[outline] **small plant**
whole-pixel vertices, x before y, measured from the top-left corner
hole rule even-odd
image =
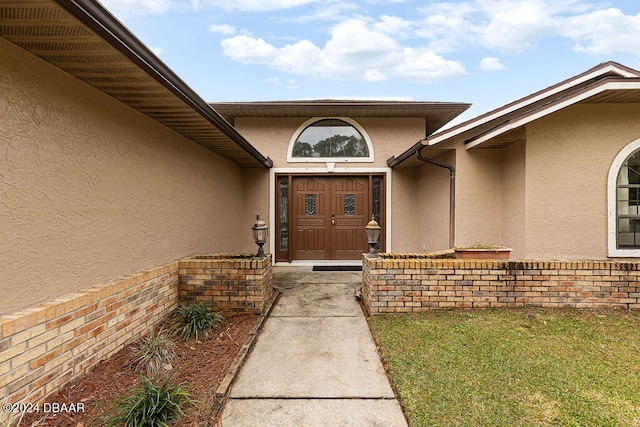
[[[497,246],[489,244],[485,244],[478,242],[477,242],[472,245],[463,247],[454,247],[454,249],[463,249],[489,250],[493,250],[498,248]]]
[[[176,310],[177,315],[170,330],[175,334],[179,334],[182,338],[186,340],[195,335],[197,341],[202,335],[205,339],[209,336],[210,331],[220,326],[224,323],[224,318],[221,313],[214,311],[207,303],[200,303],[202,304],[182,305]]]
[[[144,370],[148,376],[156,376],[162,370],[168,370],[172,369],[171,362],[175,355],[175,344],[167,332],[162,329],[156,333],[152,327],[148,335],[139,340],[133,351],[133,361],[136,370]]]
[[[170,381],[173,375],[169,376],[161,385],[156,384],[142,373],[141,383],[137,388],[126,391],[118,401],[115,408],[104,417],[103,421],[109,426],[140,427],[165,427],[171,421],[185,415],[184,408],[188,405],[193,405],[197,403],[186,389],[184,383],[171,384]]]

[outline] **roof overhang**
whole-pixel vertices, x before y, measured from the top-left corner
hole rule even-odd
[[[164,125],[178,133],[242,167],[272,167],[272,161],[260,153],[225,120],[192,90],[112,15],[98,3],[92,0],[48,0],[8,1],[0,2],[0,36],[6,39]]]
[[[444,151],[454,149],[456,142],[462,140],[468,149],[479,148],[495,148],[526,140],[526,124],[575,104],[596,103],[640,103],[640,71],[635,70],[613,62],[607,62],[599,65],[583,73],[475,118],[425,138],[420,144],[426,146],[422,151],[422,155],[429,155],[433,158],[442,155]],[[403,153],[388,160],[389,167],[419,165],[415,153],[419,147],[414,146]]]
[[[369,100],[329,100],[320,100],[282,101],[258,102],[233,102],[213,103],[209,104],[232,124],[239,117],[298,117],[302,118],[321,117],[348,117],[356,119],[360,117],[375,118],[423,118],[426,122],[426,136],[436,131],[470,107],[468,103]]]
[[[640,78],[633,78],[625,79],[608,77],[600,81],[574,92],[569,96],[561,98],[542,106],[527,111],[503,122],[493,128],[465,140],[467,149],[475,148],[486,142],[494,140],[531,122],[575,104],[582,103],[640,103]],[[501,145],[498,140],[496,145]]]
[[[530,109],[542,103],[547,103],[551,99],[564,97],[577,89],[606,77],[620,77],[629,78],[640,77],[640,72],[630,68],[614,62],[608,62],[599,65],[585,72],[508,104],[443,131],[429,138],[428,145],[434,145],[453,137],[491,123],[496,120],[501,120],[511,114],[518,114],[524,109]]]

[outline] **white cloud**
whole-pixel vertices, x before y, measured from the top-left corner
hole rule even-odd
[[[278,50],[261,38],[256,39],[248,36],[241,35],[231,38],[223,39],[221,43],[225,54],[235,60],[245,63],[267,63],[272,60],[277,55]]]
[[[278,48],[262,39],[245,36],[237,36],[222,40],[223,53],[230,58],[246,63],[265,64],[275,69],[289,73],[333,80],[341,80],[375,82],[387,80],[392,78],[416,82],[432,82],[459,76],[467,72],[459,62],[447,60],[425,48],[404,47],[391,37],[369,28],[368,21],[361,19],[351,19],[340,23],[331,30],[330,38],[322,48],[307,39]]]
[[[173,1],[169,0],[100,0],[107,9],[126,13],[142,14],[153,13],[164,13],[176,6]]]
[[[422,83],[430,83],[461,76],[467,73],[462,64],[456,61],[447,60],[440,56],[432,52],[420,49],[406,48],[403,53],[403,57],[401,63],[394,67],[394,74],[403,80]]]
[[[480,69],[483,71],[498,71],[505,70],[505,67],[501,63],[498,58],[490,57],[486,57],[481,60],[480,65]]]
[[[118,12],[133,14],[157,14],[167,12],[173,10],[199,10],[203,8],[215,8],[227,10],[262,12],[289,9],[309,4],[320,2],[320,0],[235,0],[231,1],[227,0],[100,0],[107,9]]]
[[[276,10],[288,9],[317,2],[320,0],[231,0],[200,0],[200,4],[217,7],[226,10],[251,11],[256,11],[260,12]]]
[[[610,9],[594,11],[590,13],[567,18],[561,30],[561,34],[575,41],[574,50],[581,52],[597,55],[604,55],[622,52],[636,54],[640,53],[640,13],[636,15],[625,15],[620,9],[610,8]]]
[[[221,34],[227,36],[235,34],[236,30],[236,28],[230,25],[226,24],[213,24],[209,27],[209,31],[215,33]]]
[[[479,46],[506,53],[520,53],[534,46],[542,38],[548,35],[556,35],[565,15],[584,11],[586,6],[580,3],[580,0],[476,0],[459,3],[436,3],[418,10],[426,16],[422,21],[423,25],[418,35],[428,38],[433,49],[440,52],[456,50]]]

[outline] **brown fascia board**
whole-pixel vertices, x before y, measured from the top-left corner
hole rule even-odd
[[[387,160],[388,167],[393,168],[410,158],[417,153],[417,152],[421,147],[425,146],[422,141],[419,141],[410,148],[401,154],[397,156],[393,156]]]
[[[485,118],[499,114],[503,111],[507,112],[511,108],[524,103],[522,108],[526,108],[526,103],[542,96],[546,93],[557,94],[557,90],[561,89],[564,86],[568,89],[582,78],[600,70],[604,71],[608,68],[612,67],[621,69],[637,77],[640,77],[640,71],[636,70],[613,61],[609,61],[597,65],[584,72],[524,97],[471,119],[445,130],[431,135],[428,139],[430,141],[447,134],[446,140],[463,132],[463,129],[468,128],[465,131],[471,130],[474,126],[479,126],[486,123]],[[603,78],[604,73],[594,78]],[[490,120],[498,120],[501,118],[497,117]]]
[[[263,155],[244,138],[236,130],[189,87],[168,67],[161,61],[136,37],[109,12],[99,4],[91,0],[54,0],[109,43],[190,107],[206,119],[239,146],[253,157],[265,168],[270,168],[274,165],[271,159]]]
[[[547,101],[540,105],[529,109],[522,109],[520,113],[505,120],[499,122],[494,126],[472,136],[465,140],[465,144],[470,144],[482,137],[501,128],[505,128],[509,125],[547,109],[551,108],[555,105],[565,102],[569,99],[590,91],[597,87],[611,83],[640,82],[640,72],[613,62],[607,62],[591,69],[573,78],[514,102],[459,125],[448,130],[462,127],[483,117],[489,116],[500,110],[505,109],[509,106],[514,105],[527,99],[532,98],[544,92],[575,80],[596,70],[611,65],[625,69],[639,77],[632,77],[634,78],[614,76],[603,77],[585,86],[576,87],[574,91],[564,93],[559,96],[550,97]],[[420,145],[425,145],[422,140],[401,154],[390,158],[387,162],[388,166],[392,168],[403,162],[413,156]],[[453,133],[452,137],[457,136],[459,133]],[[426,139],[427,141],[433,137],[433,135]]]
[[[632,78],[628,78],[609,76],[611,77],[605,77],[586,86],[581,86],[574,91],[559,97],[551,99],[546,103],[525,111],[502,122],[493,127],[471,137],[465,140],[465,144],[471,144],[481,138],[500,129],[511,130],[506,128],[510,125],[534,115],[550,109],[559,104],[564,103],[572,98],[576,98],[599,87],[607,85],[611,83],[640,83],[640,77]],[[492,137],[499,136],[499,134]]]

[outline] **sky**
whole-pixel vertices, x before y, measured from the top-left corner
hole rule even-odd
[[[335,99],[427,101],[472,103],[472,107],[453,123],[471,118],[564,80],[603,62],[615,61],[640,70],[640,0],[605,1],[589,0],[470,0],[448,1],[387,0],[99,0],[112,13],[182,79],[204,99],[211,102]]]

